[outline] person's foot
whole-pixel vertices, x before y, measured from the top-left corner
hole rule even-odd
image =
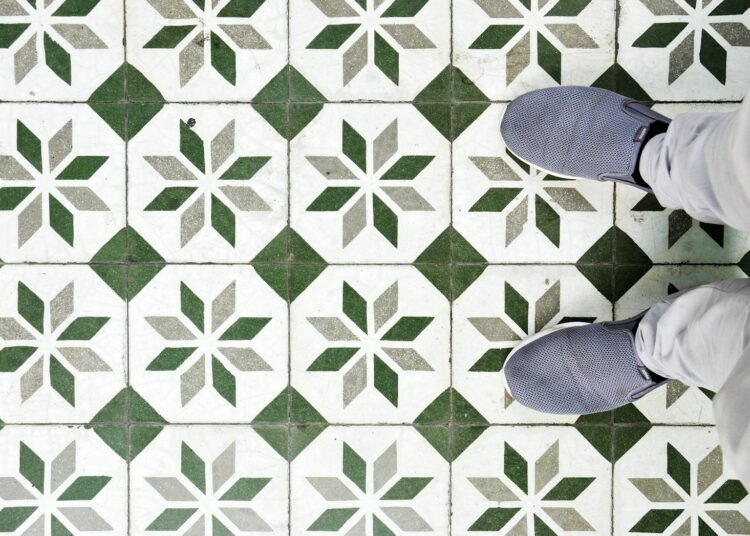
[[[563,86],[532,91],[517,98],[508,105],[501,123],[501,135],[508,149],[518,158],[548,173],[567,178],[583,178],[624,183],[651,192],[650,188],[638,172],[639,156],[644,146],[653,136],[665,132],[671,120],[649,109],[646,105],[607,90],[589,87]]]
[[[503,367],[507,388],[511,396],[523,405],[545,413],[582,415],[610,410],[629,404],[668,381],[649,371],[637,357],[634,335],[645,312],[628,320],[590,324],[577,323],[563,324],[542,332],[522,342],[509,355]]]

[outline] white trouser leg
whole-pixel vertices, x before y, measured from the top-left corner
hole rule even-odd
[[[655,304],[641,320],[636,336],[636,350],[645,366],[660,375],[680,381],[688,385],[704,387],[717,392],[713,402],[720,440],[727,461],[739,475],[744,485],[750,490],[750,279],[736,279],[705,285],[670,296]]]
[[[666,133],[656,136],[644,147],[639,166],[639,171],[662,205],[668,208],[683,209],[692,217],[704,222],[728,225],[743,231],[750,232],[750,92],[738,110],[731,113],[696,113],[682,114],[675,117]]]

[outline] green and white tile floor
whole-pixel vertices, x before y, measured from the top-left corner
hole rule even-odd
[[[711,416],[711,393],[676,383],[616,412],[579,418],[541,415],[516,404],[503,389],[503,360],[519,339],[564,320],[625,318],[670,293],[699,283],[750,274],[750,237],[719,226],[700,224],[634,190],[549,176],[514,159],[498,136],[498,124],[508,100],[528,90],[561,83],[608,87],[654,104],[663,113],[731,109],[750,85],[750,0],[0,0],[0,532],[27,536],[256,534],[352,536],[500,534],[638,534],[697,535],[750,534],[750,499],[723,462]]]

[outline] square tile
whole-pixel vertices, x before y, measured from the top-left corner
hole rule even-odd
[[[127,464],[103,444],[92,430],[81,427],[61,426],[7,426],[0,433],[0,483],[3,499],[0,520],[0,529],[5,533],[26,534],[73,534],[91,532],[121,535],[127,534]]]
[[[449,500],[449,464],[411,427],[331,427],[318,437],[313,444],[291,463],[291,535],[298,535],[321,531],[342,534],[397,534],[424,532],[439,535],[448,534]]]
[[[611,305],[573,266],[521,266],[509,267],[491,266],[453,303],[453,387],[491,423],[573,422],[575,417],[539,413],[523,406],[514,400],[504,387],[503,364],[512,348],[522,339],[543,329],[563,322],[611,320]]]
[[[694,220],[683,210],[664,209],[653,195],[649,195],[635,189],[616,186],[616,225],[631,237],[654,262],[663,263],[737,263],[750,249],[750,236],[730,227],[704,223]],[[715,104],[657,104],[653,109],[669,117],[684,113],[701,113],[730,112],[736,109],[737,105]]]
[[[508,151],[499,135],[487,136],[488,132],[497,133],[506,105],[493,104],[453,144],[453,226],[491,263],[543,262],[576,262],[612,224],[613,197],[611,184],[592,181],[563,179],[545,173],[519,160]]]
[[[0,242],[0,258],[7,262],[87,262],[125,223],[125,144],[88,106],[73,104],[1,104],[0,111],[0,224],[6,235]]]
[[[492,100],[509,100],[532,89],[560,84],[571,85],[590,85],[615,62],[615,0],[556,1],[523,0],[455,0],[453,11],[453,63]]]
[[[290,60],[292,65],[330,100],[371,100],[386,101],[411,100],[450,63],[450,3],[443,0],[390,0],[370,2],[359,0],[298,0],[290,2]]]
[[[123,3],[119,0],[95,0],[83,2],[75,0],[55,0],[39,3],[22,0],[8,0],[0,9],[0,99],[27,101],[84,101],[124,62],[123,33]]]
[[[728,0],[716,0],[694,3],[681,0],[623,0],[620,5],[618,61],[655,100],[681,101],[728,100],[741,100],[750,84],[750,71],[743,67],[750,61],[750,16],[745,3]]]
[[[291,225],[323,258],[332,263],[354,263],[412,262],[450,223],[450,163],[449,144],[414,107],[406,104],[337,104],[327,106],[291,144],[290,153],[291,183]]]
[[[167,105],[128,146],[129,224],[169,262],[248,262],[283,229],[287,221],[287,171],[286,142],[250,106],[230,105]]]
[[[614,534],[620,535],[636,533],[737,534],[750,531],[750,499],[732,471],[724,462],[716,431],[713,427],[654,427],[616,463],[614,470]]]
[[[86,423],[125,386],[127,356],[126,339],[126,304],[86,266],[35,266],[13,265],[0,268],[0,354],[3,365],[0,375],[0,420],[14,423]]]
[[[280,0],[246,2],[242,0],[200,1],[171,0],[167,2],[156,0],[127,0],[128,59],[161,93],[167,101],[249,101],[287,64],[287,2]]]
[[[249,266],[169,266],[160,272],[130,303],[130,327],[131,385],[167,422],[250,422],[288,383],[287,305]]]
[[[130,534],[137,535],[152,534],[156,531],[165,533],[190,534],[232,534],[252,532],[286,534],[288,529],[288,464],[249,427],[209,426],[167,426],[130,465]]]
[[[493,427],[484,432],[454,463],[452,474],[452,530],[454,534],[468,534],[476,532],[488,532],[511,535],[518,534],[554,534],[571,532],[609,534],[611,525],[610,509],[611,465],[572,427]]]
[[[650,307],[659,300],[669,294],[690,289],[700,285],[728,279],[746,277],[738,266],[704,266],[672,265],[670,266],[655,266],[628,291],[615,305],[615,319],[622,319],[631,317]],[[713,393],[694,387],[689,387],[677,381],[669,382],[664,388],[655,390],[635,403],[636,408],[652,423],[676,424],[714,424],[712,404]]]
[[[291,384],[331,423],[410,423],[450,385],[449,347],[450,307],[446,298],[412,267],[400,266],[329,267],[291,306]]]

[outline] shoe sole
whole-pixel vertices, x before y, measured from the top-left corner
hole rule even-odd
[[[504,363],[503,368],[509,363],[519,350],[536,340],[550,334],[564,329],[589,325],[591,324],[584,322],[566,322],[541,331],[525,339],[515,346],[508,356]],[[512,392],[509,387],[507,382],[507,378],[503,374],[504,386],[507,392],[514,398]]]

